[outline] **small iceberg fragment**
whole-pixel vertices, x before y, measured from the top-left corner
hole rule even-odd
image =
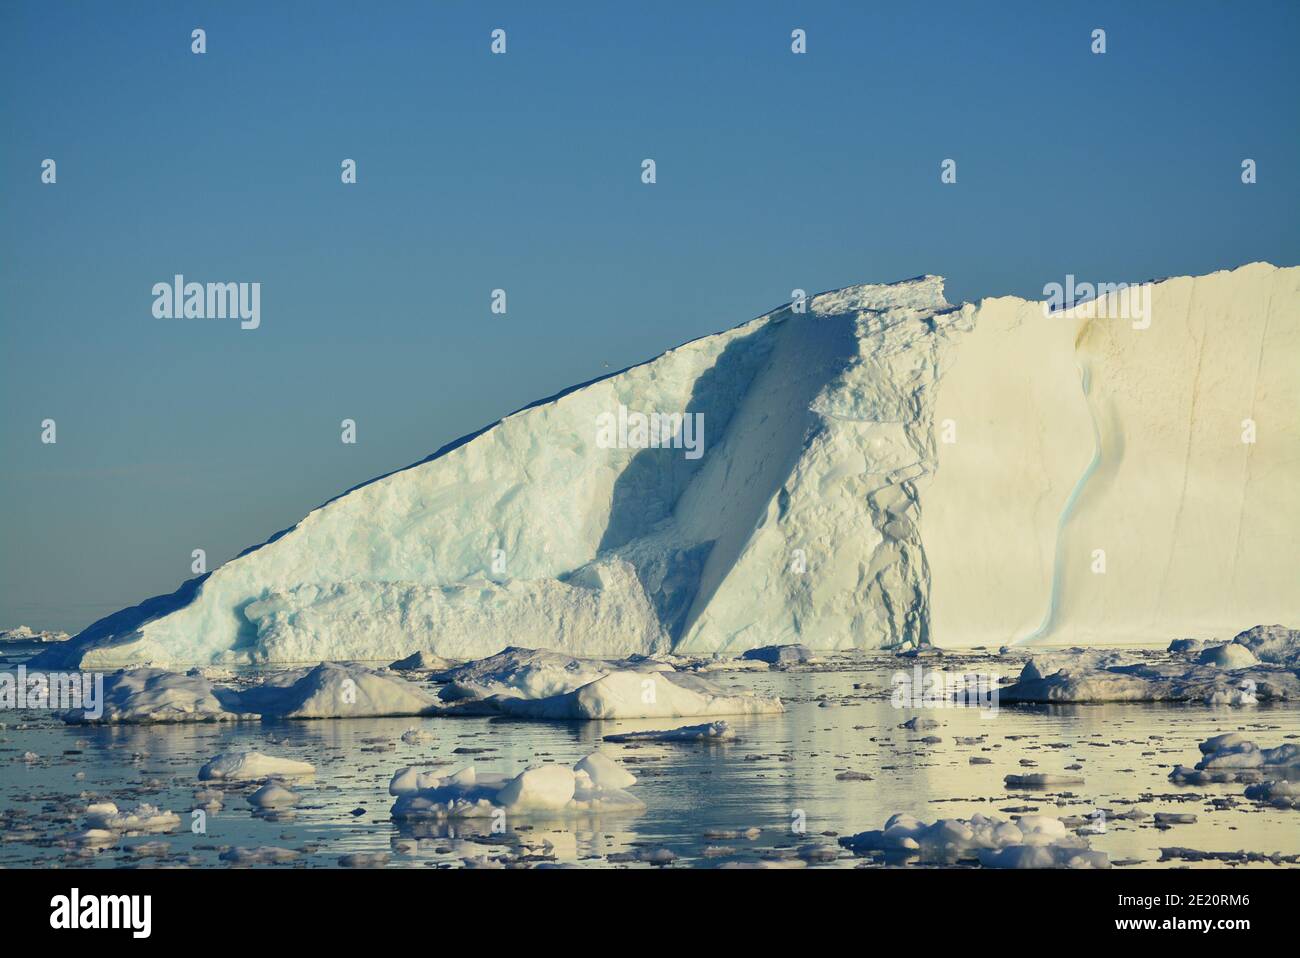
[[[642,731],[604,735],[604,741],[617,744],[646,742],[669,743],[734,741],[737,735],[725,720],[683,727],[677,729]]]
[[[563,815],[599,812],[640,812],[645,804],[625,790],[636,782],[635,776],[607,756],[597,752],[583,758],[573,767],[552,763],[531,766],[515,776],[479,773],[472,765],[445,777],[407,767],[395,772],[388,790],[396,799],[391,812],[395,820],[434,820]]]
[[[857,854],[882,854],[888,857],[916,858],[924,862],[951,864],[964,861],[977,861],[985,868],[1109,868],[1107,853],[1092,850],[1086,839],[1070,831],[1065,822],[1052,816],[1024,815],[1011,822],[978,814],[969,819],[942,819],[931,825],[909,815],[896,814],[887,821],[884,828],[840,838],[840,844]]]
[[[387,667],[395,671],[433,671],[442,672],[450,669],[454,666],[451,661],[426,651],[420,650],[402,659],[393,662]]]
[[[197,670],[184,674],[153,668],[139,668],[118,671],[104,677],[102,713],[96,716],[84,709],[66,710],[55,713],[67,724],[87,724],[168,723],[224,721],[248,717],[239,714],[233,693],[215,689],[206,677]]]
[[[248,796],[248,802],[256,808],[264,810],[277,810],[291,807],[301,802],[301,796],[284,787],[280,782],[272,780],[266,783]]]
[[[771,666],[782,667],[805,664],[812,664],[819,661],[812,651],[807,646],[800,644],[766,646],[748,650],[741,655],[741,660],[750,660],[764,662]]]
[[[277,719],[305,719],[408,716],[428,714],[436,709],[436,700],[421,688],[394,674],[357,666],[325,662],[305,672],[291,672],[275,677],[238,695],[242,710]]]
[[[121,811],[114,802],[93,803],[86,808],[85,817],[90,829],[116,833],[151,834],[170,832],[180,826],[180,816],[170,810],[164,811],[149,803],[141,803],[131,812]]]
[[[510,648],[494,656],[458,667],[446,674],[449,684],[441,691],[442,700],[462,708],[471,702],[487,710],[514,717],[543,720],[591,720],[778,713],[784,710],[779,698],[729,690],[699,674],[677,671],[671,663],[647,658],[618,663],[581,660],[546,650]]]
[[[267,755],[257,751],[237,751],[222,754],[213,758],[201,768],[198,776],[200,780],[254,781],[272,778],[294,778],[314,775],[316,769],[310,763]]]
[[[1233,732],[1212,737],[1199,745],[1203,757],[1193,768],[1178,764],[1168,776],[1176,783],[1197,785],[1235,782],[1258,783],[1268,779],[1289,780],[1300,777],[1300,747],[1292,743],[1286,743],[1275,748],[1262,748],[1239,733]]]
[[[1287,655],[1285,641],[1273,635],[1267,647],[1261,638],[1257,645],[1280,660],[1271,662],[1263,655],[1257,655],[1248,643],[1233,642],[1209,645],[1196,640],[1174,640],[1165,653],[1121,653],[1079,649],[1033,656],[1024,666],[1016,681],[997,691],[1001,703],[1199,702],[1212,705],[1241,706],[1300,699],[1300,678],[1293,667],[1279,662]]]
[[[1061,774],[1039,773],[1021,775],[1011,774],[1004,777],[1004,784],[1009,788],[1038,788],[1084,784],[1084,779],[1078,776]]]

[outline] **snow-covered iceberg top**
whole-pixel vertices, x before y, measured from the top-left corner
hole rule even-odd
[[[414,464],[351,489],[209,574],[102,620],[38,657],[37,667],[393,661],[419,651],[454,660],[492,656],[517,637],[579,657],[612,658],[651,653],[706,654],[796,643],[822,650],[1063,639],[1085,645],[1148,643],[1153,625],[1168,635],[1224,639],[1247,621],[1300,622],[1300,503],[1293,468],[1299,456],[1300,269],[1253,264],[1236,270],[1155,282],[1143,324],[1112,320],[1093,308],[1046,313],[1042,303],[1007,296],[951,307],[938,277],[851,287],[797,302],[526,407]],[[630,428],[611,443],[598,425],[609,417],[702,422],[700,456]]]

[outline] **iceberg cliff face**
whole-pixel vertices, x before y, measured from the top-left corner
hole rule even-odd
[[[295,526],[179,590],[98,622],[44,662],[83,665],[298,662],[326,659],[393,659],[421,649],[452,658],[483,657],[515,644],[598,658],[656,651],[729,652],[790,641],[825,650],[1003,642],[1045,635],[1096,642],[1237,631],[1244,620],[1295,620],[1300,601],[1293,584],[1300,531],[1295,485],[1300,454],[1300,392],[1294,372],[1300,349],[1300,270],[1257,266],[1155,285],[1150,328],[1068,312],[1046,318],[1040,304],[1009,298],[952,308],[937,277],[833,291],[677,348],[653,360],[530,406],[416,464],[356,488],[313,511]],[[612,444],[600,424],[639,413],[702,416],[702,453],[650,441],[633,425]],[[1258,421],[1258,442],[1241,443],[1241,419]],[[1106,550],[1106,574],[1091,572],[1093,549]]]

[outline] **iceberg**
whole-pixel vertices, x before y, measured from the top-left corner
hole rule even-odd
[[[357,486],[204,576],[103,619],[39,656],[34,665],[84,667],[295,664],[327,660],[480,659],[517,644],[605,660],[634,655],[737,655],[754,648],[800,645],[817,651],[1061,642],[1090,646],[1145,643],[1175,635],[1224,641],[1247,622],[1295,622],[1300,616],[1300,496],[1295,495],[1300,448],[1300,268],[1256,263],[1233,270],[1154,282],[1142,324],[1107,317],[1106,298],[1051,312],[1040,302],[1004,296],[954,307],[936,276],[824,292],[533,404],[406,467]]]

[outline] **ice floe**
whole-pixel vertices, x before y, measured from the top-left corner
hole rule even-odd
[[[244,692],[238,697],[243,710],[269,717],[295,719],[402,716],[427,714],[436,708],[436,700],[425,690],[390,672],[382,672],[359,666],[323,663],[304,673],[288,673],[274,677],[257,687]]]
[[[625,789],[633,784],[636,778],[607,756],[596,751],[572,767],[552,762],[531,766],[513,777],[499,774],[480,773],[472,766],[443,777],[409,767],[397,770],[390,783],[389,793],[397,798],[391,811],[395,820],[435,820],[485,818],[500,816],[572,814],[599,812],[636,812],[644,809],[644,804]]]
[[[86,810],[85,817],[90,829],[118,833],[161,833],[173,831],[180,825],[180,816],[170,810],[166,811],[147,803],[141,803],[132,811],[121,811],[114,802],[92,803]]]
[[[310,763],[286,758],[270,756],[255,750],[224,753],[213,758],[199,770],[199,780],[253,781],[271,778],[291,778],[311,776],[315,773],[315,767]]]
[[[59,712],[61,718],[70,723],[91,722],[116,723],[156,722],[160,723],[218,721],[240,718],[234,692],[219,693],[198,670],[183,674],[154,668],[139,668],[117,671],[105,677],[102,715],[95,719],[82,710]]]
[[[1300,699],[1300,679],[1294,667],[1281,661],[1289,654],[1284,643],[1274,638],[1271,646],[1255,643],[1277,660],[1271,662],[1255,654],[1248,641],[1214,644],[1176,639],[1164,655],[1077,649],[1069,651],[1034,655],[1025,663],[1017,681],[998,690],[1000,702],[1082,703],[1124,701],[1200,702],[1205,704],[1242,706]]]
[[[839,839],[840,844],[858,854],[880,853],[888,857],[916,858],[924,862],[950,863],[976,860],[986,868],[1108,868],[1110,860],[1105,852],[1092,850],[1086,839],[1072,832],[1062,820],[1051,816],[1023,815],[1012,821],[976,814],[970,819],[942,819],[931,825],[906,814],[896,814],[889,819],[882,830],[868,831]]]
[[[83,710],[64,711],[57,714],[67,723],[153,723],[219,721],[256,718],[299,719],[425,715],[437,709],[437,700],[428,692],[396,674],[356,665],[324,662],[311,669],[289,670],[268,675],[259,685],[215,686],[199,669],[183,674],[152,668],[121,670],[105,678],[103,714],[96,718]]]
[[[718,742],[736,740],[736,733],[725,720],[689,726],[667,730],[649,730],[605,735],[603,740],[612,743],[630,743],[649,742],[672,743],[695,742]]]
[[[1258,783],[1268,779],[1300,779],[1300,747],[1289,742],[1274,748],[1262,748],[1237,731],[1214,736],[1199,745],[1203,758],[1193,767],[1177,765],[1170,774],[1170,779],[1181,784],[1202,784],[1232,782]]]
[[[448,684],[441,693],[443,701],[462,706],[470,703],[511,716],[546,720],[656,718],[777,713],[784,710],[779,698],[743,691],[731,691],[696,673],[676,671],[670,663],[649,659],[615,663],[576,659],[546,650],[511,648],[491,657],[466,664],[446,674]]]
[[[772,666],[783,667],[795,665],[815,663],[818,659],[808,647],[800,644],[766,646],[748,650],[741,655],[742,660],[754,660],[764,662]]]

